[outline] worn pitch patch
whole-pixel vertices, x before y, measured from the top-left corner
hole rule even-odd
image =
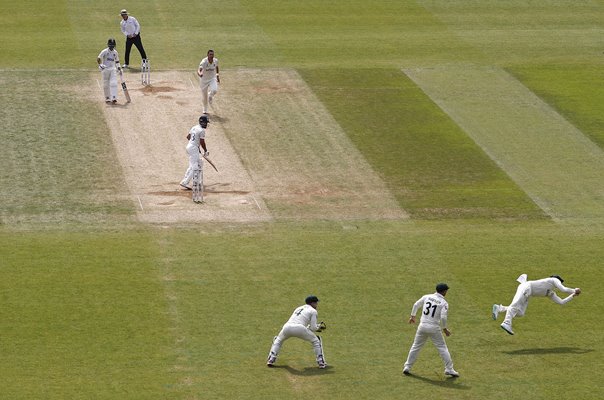
[[[181,191],[179,183],[189,163],[185,149],[188,130],[196,123],[202,110],[201,95],[194,72],[156,72],[152,74],[152,86],[143,87],[139,82],[139,73],[131,72],[125,74],[132,102],[126,105],[121,91],[119,105],[105,105],[96,76],[88,91],[102,105],[124,173],[141,221],[152,223],[181,223],[210,220],[248,222],[276,219],[394,219],[407,217],[378,175],[374,172],[338,125],[296,72],[291,70],[239,70],[221,71],[222,84],[210,110],[206,141],[211,157],[220,172],[215,171],[206,163],[204,168],[205,204],[193,204],[190,191]]]
[[[604,152],[580,131],[516,79],[501,68],[467,65],[449,65],[440,67],[404,69],[405,73],[443,110],[552,218],[560,220],[567,219],[604,218]]]

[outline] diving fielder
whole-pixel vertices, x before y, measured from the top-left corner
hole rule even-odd
[[[115,50],[116,42],[114,38],[109,38],[107,44],[108,47],[101,51],[101,52],[97,58],[97,62],[102,75],[103,87],[106,103],[111,103],[115,104],[117,101],[117,91],[118,86],[117,79],[116,70],[121,71],[119,61],[119,57],[117,51]]]
[[[317,308],[319,300],[316,296],[308,296],[305,300],[306,304],[296,308],[289,319],[283,326],[279,334],[275,337],[267,359],[267,366],[272,367],[276,361],[283,342],[292,337],[296,337],[311,343],[316,356],[318,367],[322,369],[327,367],[323,352],[322,339],[314,333],[325,329],[325,323],[317,323],[317,319],[318,315]]]
[[[523,316],[528,306],[529,298],[534,297],[548,297],[557,304],[563,305],[570,301],[576,296],[580,295],[582,289],[578,288],[568,288],[563,285],[564,280],[558,275],[553,275],[547,278],[531,281],[527,280],[527,274],[522,274],[516,279],[520,283],[517,289],[514,298],[509,306],[494,304],[492,308],[492,318],[496,320],[500,312],[506,312],[504,322],[499,326],[510,335],[514,335],[512,328],[512,320],[517,316]],[[562,299],[555,293],[555,289],[569,294],[566,298]]]
[[[202,93],[203,113],[208,114],[208,103],[212,105],[213,98],[216,94],[218,90],[218,83],[220,83],[218,59],[214,57],[214,50],[209,49],[206,56],[200,63],[197,72],[200,79],[200,86]]]
[[[432,294],[426,294],[414,303],[409,320],[410,325],[416,323],[416,314],[421,307],[422,313],[414,340],[403,368],[403,372],[406,376],[411,374],[411,369],[421,349],[428,339],[432,341],[436,347],[445,365],[445,369],[444,374],[454,377],[458,377],[459,373],[453,369],[453,362],[447,347],[443,334],[450,337],[451,333],[447,328],[448,307],[448,303],[445,299],[449,286],[443,282],[436,285],[436,292]]]
[[[186,147],[186,151],[189,157],[189,165],[184,177],[180,184],[180,186],[187,190],[191,190],[189,183],[193,177],[195,171],[200,170],[203,166],[203,162],[200,156],[201,149],[203,149],[203,155],[207,157],[209,153],[206,146],[205,139],[205,130],[209,122],[207,115],[203,115],[199,117],[199,124],[192,127],[187,135],[188,143]]]

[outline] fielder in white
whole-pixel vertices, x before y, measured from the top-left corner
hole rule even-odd
[[[504,321],[500,326],[510,335],[514,335],[512,328],[512,321],[514,317],[524,315],[526,311],[530,297],[548,297],[557,304],[564,305],[580,294],[581,288],[567,288],[561,284],[565,281],[558,275],[553,275],[547,278],[531,281],[527,281],[527,274],[521,274],[517,280],[519,283],[516,293],[510,305],[506,306],[494,304],[492,308],[492,318],[496,320],[499,313],[504,312],[506,313]],[[571,294],[562,300],[555,292],[556,289],[569,294]]]
[[[200,63],[197,73],[200,79],[200,85],[202,93],[203,113],[208,114],[208,104],[212,104],[213,98],[216,94],[218,90],[218,84],[220,81],[218,59],[214,57],[214,50],[208,50],[207,55]]]
[[[199,124],[192,127],[187,136],[188,142],[186,149],[189,159],[189,165],[184,177],[180,184],[180,186],[187,190],[192,190],[189,183],[193,177],[195,171],[202,169],[203,165],[202,157],[200,157],[201,152],[203,149],[203,156],[209,156],[205,141],[205,130],[209,122],[207,115],[202,115],[199,119]]]
[[[272,367],[275,363],[282,345],[284,341],[292,337],[300,338],[311,343],[315,353],[318,367],[322,369],[327,367],[323,352],[322,339],[314,332],[319,332],[326,328],[323,322],[317,324],[317,319],[318,315],[317,308],[319,300],[316,296],[308,296],[305,300],[306,304],[296,308],[289,319],[283,326],[279,334],[275,337],[267,359],[267,366]]]
[[[117,51],[115,50],[116,42],[114,38],[109,38],[107,44],[108,47],[101,51],[97,58],[97,62],[102,75],[103,87],[106,103],[111,103],[115,104],[117,101],[117,97],[118,85],[116,71],[121,71],[119,61],[119,57]]]
[[[422,313],[414,340],[403,368],[404,375],[411,375],[411,370],[421,349],[428,339],[431,339],[438,351],[445,365],[445,374],[454,377],[458,377],[459,373],[453,369],[453,362],[446,344],[443,333],[448,337],[452,333],[447,329],[448,306],[445,296],[449,288],[447,284],[443,283],[439,283],[436,287],[436,293],[423,295],[419,300],[414,303],[409,320],[410,325],[416,323],[416,313],[421,307]]]

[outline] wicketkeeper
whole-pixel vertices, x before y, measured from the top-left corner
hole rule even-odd
[[[318,367],[322,369],[327,367],[323,351],[322,339],[314,333],[327,329],[324,322],[317,323],[318,314],[317,310],[319,299],[315,296],[308,296],[305,300],[306,304],[296,308],[289,319],[283,326],[279,334],[275,337],[267,359],[267,366],[272,367],[275,363],[283,342],[292,337],[296,337],[311,343],[316,356]]]

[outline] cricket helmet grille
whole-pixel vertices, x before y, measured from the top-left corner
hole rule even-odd
[[[199,118],[199,124],[202,125],[207,125],[209,123],[209,119],[207,115],[201,115]]]
[[[107,42],[107,46],[112,49],[113,48],[116,46],[116,40],[113,38],[109,38]]]

